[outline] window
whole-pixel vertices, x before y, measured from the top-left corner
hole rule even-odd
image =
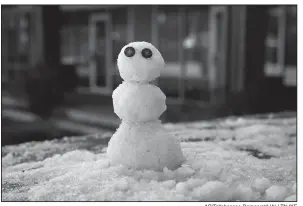
[[[265,64],[264,68],[264,72],[267,77],[282,77],[285,85],[290,86],[296,86],[297,64],[297,10],[296,6],[277,6],[269,9],[269,13],[268,32],[265,45],[266,51]]]
[[[88,26],[86,25],[65,25],[61,30],[61,57],[62,63],[67,64],[85,64],[87,60],[89,52],[88,51]]]
[[[122,84],[122,79],[119,74],[117,64],[117,59],[118,55],[123,47],[128,43],[127,36],[127,29],[128,25],[127,18],[128,7],[124,7],[126,8],[120,8],[113,11],[112,20],[113,18],[112,25],[113,23],[112,28],[111,36],[113,48],[112,62],[113,68],[112,67],[113,73],[113,86],[114,90],[121,82]]]
[[[210,97],[207,83],[206,79],[207,79],[209,43],[209,10],[207,7],[204,9],[188,9],[186,13],[186,23],[185,21],[186,29],[185,37],[183,40],[183,45],[185,61],[185,98],[188,99],[208,101]]]
[[[223,29],[225,28],[226,9],[213,11],[211,6],[185,6],[183,7],[163,6],[158,8],[157,18],[156,20],[158,29],[159,41],[159,49],[165,59],[166,65],[159,79],[158,84],[168,97],[180,99],[204,101],[208,102],[211,101],[211,95],[222,95],[211,92],[210,84],[220,87],[225,86],[220,82],[224,77],[223,64],[225,52],[224,41],[226,33]],[[210,56],[213,57],[210,62]]]
[[[158,48],[162,55],[165,61],[166,65],[165,69],[161,71],[161,76],[158,80],[158,85],[164,92],[168,97],[178,98],[180,94],[179,93],[179,80],[181,76],[181,63],[179,58],[179,54],[182,43],[180,37],[180,14],[178,8],[172,9],[168,6],[164,7],[159,7],[158,12],[156,16],[156,20],[158,27],[159,44]]]
[[[285,52],[285,67],[284,80],[284,84],[288,86],[296,86],[297,72],[297,7],[295,6],[287,6],[286,9],[286,31]]]
[[[88,73],[89,72],[88,67],[89,52],[88,49],[88,26],[85,24],[76,25],[72,24],[69,24],[62,26],[61,33],[61,63],[71,65],[76,65],[77,73],[79,77],[80,81],[79,86],[85,86],[85,87],[89,86]]]
[[[265,40],[266,50],[265,71],[265,75],[268,76],[277,76],[281,75],[282,71],[282,66],[280,65],[279,64],[278,60],[279,52],[282,48],[281,47],[283,43],[283,34],[281,28],[283,25],[283,21],[282,17],[283,13],[282,7],[274,7],[269,10],[268,23],[268,27],[267,36]]]
[[[3,60],[2,73],[4,80],[14,80],[16,76],[20,73],[19,70],[23,70],[27,68],[29,63],[30,47],[30,13],[21,13],[18,15],[10,15],[9,11],[5,11],[3,15],[3,20],[1,26],[2,32],[2,38],[3,40],[1,45],[2,47],[2,62]]]
[[[30,48],[29,47],[29,26],[29,15],[23,15],[19,20],[19,26],[18,43],[18,53],[19,53],[21,58],[20,59],[21,61],[26,62],[28,61],[28,52]]]
[[[118,73],[116,59],[121,49],[127,42],[127,7],[119,8],[110,10],[109,16],[110,20],[96,20],[96,22],[91,24],[91,18],[100,14],[108,14],[104,10],[96,12],[89,11],[65,12],[64,15],[64,20],[65,24],[62,26],[61,35],[61,59],[62,63],[76,65],[77,73],[80,79],[80,87],[90,87],[90,82],[95,82],[97,87],[104,87],[109,86],[107,82],[107,73],[106,65],[107,60],[111,61],[112,71],[113,84],[113,88],[117,87],[122,81]],[[94,29],[96,37],[95,49],[95,53],[89,50],[89,40],[95,41],[89,38],[90,33],[92,34],[92,29]],[[111,48],[106,48],[107,46],[104,35],[109,35],[111,42]],[[90,68],[90,63],[96,60],[95,70],[93,72]],[[106,52],[112,52],[112,59],[107,59]],[[89,73],[94,72],[94,75]],[[92,79],[96,77],[98,79]]]

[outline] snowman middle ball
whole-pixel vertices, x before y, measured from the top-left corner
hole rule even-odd
[[[124,82],[119,85],[112,95],[113,99],[114,112],[118,115],[121,120],[128,122],[137,123],[151,121],[156,121],[166,109],[166,97],[162,91],[157,87],[153,85],[149,84],[140,84],[128,82]]]
[[[147,83],[152,81],[159,77],[161,71],[164,67],[165,63],[163,58],[160,52],[151,44],[147,42],[132,42],[122,48],[121,52],[119,53],[117,62],[120,75],[123,80],[132,82],[141,83]]]

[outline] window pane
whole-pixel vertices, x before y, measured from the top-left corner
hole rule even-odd
[[[117,59],[118,55],[122,48],[124,46],[128,43],[127,40],[127,11],[128,7],[124,7],[126,8],[120,8],[113,11],[112,20],[113,25],[112,26],[111,39],[112,37],[113,50],[112,61],[113,69],[112,67],[113,73],[113,88],[115,89],[118,85],[122,83],[122,79],[119,74],[117,64]]]
[[[30,48],[29,39],[29,33],[30,31],[29,26],[30,20],[30,16],[31,15],[28,14],[20,16],[19,23],[19,28],[18,43],[18,47],[19,59],[20,63],[24,63],[27,64],[28,62],[28,52]]]
[[[285,55],[285,62],[286,66],[297,66],[297,11],[296,6],[290,6],[288,7],[287,8],[287,20],[286,37],[286,41],[285,50],[286,48]]]
[[[77,46],[77,49],[74,49],[78,52],[74,55],[76,55],[78,60],[77,72],[80,78],[80,85],[83,87],[88,87],[89,85],[89,56],[90,54],[88,46],[88,27],[86,24],[82,24],[77,27],[77,30],[79,31],[75,32],[77,35],[75,39],[74,37],[75,43],[74,41],[74,46]]]
[[[106,40],[106,22],[104,21],[97,21],[95,24],[96,38],[96,42],[95,49],[96,47],[95,56],[96,71],[97,79],[97,83],[96,81],[97,86],[103,87],[106,86]]]
[[[278,63],[278,59],[279,31],[279,20],[282,13],[281,7],[273,7],[269,9],[268,14],[269,15],[267,36],[266,35],[265,44],[266,54],[265,59],[264,72],[266,76],[276,76],[281,74],[281,67]]]
[[[2,66],[1,71],[2,79],[1,77],[2,82],[8,80],[8,75],[9,61],[8,56],[9,58],[9,37],[8,32],[9,30],[7,22],[8,22],[7,17],[5,20],[4,17],[6,16],[2,16],[1,33],[1,54]]]
[[[201,8],[193,10],[188,10],[185,24],[186,26],[186,34],[183,40],[183,45],[185,60],[185,98],[188,99],[201,100],[208,101],[210,97],[209,94],[206,78],[207,76],[208,50],[208,46],[209,38],[208,40],[209,28],[208,23],[209,19],[208,15],[210,10],[206,7],[205,9]]]
[[[88,49],[88,26],[84,24],[77,25],[71,24],[67,24],[62,27],[61,32],[61,63],[71,65],[76,65],[77,74],[80,80],[79,87],[89,87],[89,82],[88,78],[89,74],[88,65],[88,58],[89,54]]]
[[[22,80],[23,73],[19,70],[24,70],[28,68],[29,64],[30,46],[30,22],[31,18],[30,13],[22,12],[13,14],[8,11],[2,15],[1,29],[2,36],[2,53],[1,55],[3,64],[2,65],[2,70],[1,72],[5,79],[11,81],[7,83],[12,83],[16,80],[19,85],[20,84],[19,80]]]
[[[73,54],[74,56],[73,49],[73,27],[70,25],[65,25],[61,30],[61,39],[60,43],[61,47],[61,60],[63,64],[72,64],[73,62]]]
[[[89,56],[88,39],[88,26],[86,25],[84,25],[79,28],[80,30],[80,37],[79,41],[80,47],[80,58],[79,58],[81,63],[83,64],[87,64],[87,63]]]
[[[296,86],[297,72],[297,7],[295,6],[287,6],[286,14],[287,18],[286,32],[285,59],[285,70],[284,83],[287,85],[292,86]]]
[[[168,9],[161,7],[158,12],[156,21],[158,25],[159,31],[159,50],[163,56],[165,61],[166,65],[165,69],[161,71],[161,76],[158,80],[158,85],[168,97],[177,97],[179,96],[178,92],[179,88],[179,80],[181,73],[181,66],[179,60],[179,52],[178,54],[180,42],[178,38],[178,32],[179,28],[178,19],[178,9]]]

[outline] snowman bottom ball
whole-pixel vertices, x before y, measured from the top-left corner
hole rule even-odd
[[[111,165],[124,165],[124,166],[136,169],[148,169],[161,171],[166,167],[171,170],[173,170],[181,166],[185,159],[182,152],[180,144],[169,132],[164,129],[160,121],[153,122],[140,124],[130,124],[122,122],[116,133],[112,136],[107,149],[107,153]]]

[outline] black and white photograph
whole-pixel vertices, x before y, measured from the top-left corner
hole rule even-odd
[[[274,5],[234,4],[176,4],[106,4],[101,0],[103,4],[13,4],[1,4],[1,202],[202,202],[202,206],[237,205],[242,206],[259,205],[278,206],[287,205],[296,206],[299,198],[297,192],[298,174],[297,123],[297,28],[297,4]]]

